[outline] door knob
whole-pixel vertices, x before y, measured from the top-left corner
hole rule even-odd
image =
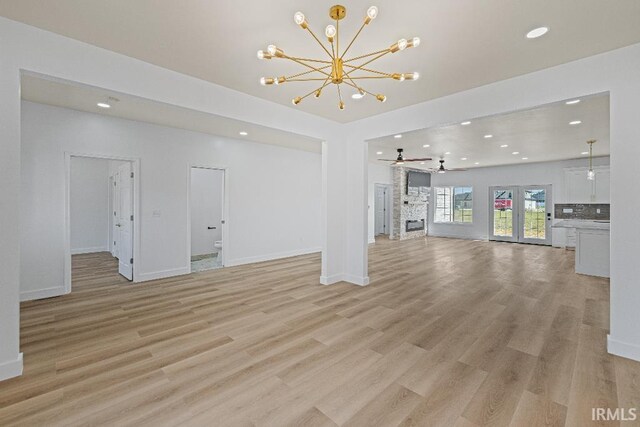
[[[118,226],[116,227],[121,227],[121,224],[118,223],[114,225]]]

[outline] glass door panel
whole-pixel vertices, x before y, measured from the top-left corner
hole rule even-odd
[[[541,186],[537,187],[530,186],[521,188],[519,197],[521,206],[519,214],[520,218],[519,237],[518,241],[525,243],[550,244],[550,239],[551,207],[547,200],[550,200],[550,186]]]
[[[514,211],[516,188],[512,187],[492,187],[490,190],[490,205],[491,221],[490,225],[491,231],[490,240],[512,241],[516,241],[517,237],[517,229],[513,226],[518,223],[515,220],[517,216],[515,211]]]

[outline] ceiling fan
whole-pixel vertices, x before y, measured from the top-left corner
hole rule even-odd
[[[432,158],[417,158],[405,159],[403,156],[403,151],[402,147],[397,149],[398,154],[397,158],[395,160],[387,159],[380,159],[378,160],[384,161],[388,161],[393,162],[392,165],[401,165],[407,162],[411,162],[428,161],[432,160]]]
[[[432,172],[443,173],[444,173],[448,171],[465,171],[468,169],[462,168],[445,168],[444,165],[445,159],[441,159],[439,160],[440,166],[437,168],[428,169]]]

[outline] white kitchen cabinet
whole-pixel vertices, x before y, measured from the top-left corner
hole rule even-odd
[[[595,180],[587,180],[588,167],[578,168],[569,168],[564,170],[565,198],[564,203],[610,203],[610,170],[607,165],[606,167],[594,167],[595,176]]]

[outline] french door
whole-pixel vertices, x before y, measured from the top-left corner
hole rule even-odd
[[[551,244],[551,221],[552,215],[551,188],[550,184],[540,186],[510,186],[490,187],[489,201],[490,221],[490,240],[549,245]]]

